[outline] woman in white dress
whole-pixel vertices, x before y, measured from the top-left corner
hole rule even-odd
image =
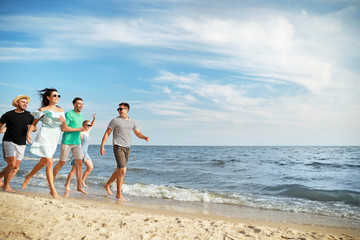
[[[31,124],[27,133],[27,140],[31,145],[30,152],[41,157],[40,161],[34,167],[30,173],[25,178],[22,188],[26,188],[30,179],[40,170],[46,165],[46,174],[50,190],[50,195],[55,198],[60,198],[55,188],[53,173],[53,156],[56,150],[61,134],[61,130],[66,131],[83,131],[83,128],[75,129],[68,127],[65,122],[64,110],[56,105],[59,101],[60,97],[56,89],[45,88],[45,89],[39,91],[42,101],[40,109],[31,113],[35,118],[32,124]],[[39,121],[42,121],[42,127],[32,144],[31,133]]]

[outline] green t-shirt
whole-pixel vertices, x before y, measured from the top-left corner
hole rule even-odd
[[[78,115],[73,109],[65,114],[66,120],[66,124],[70,127],[74,128],[78,128],[82,127],[83,118],[83,114],[80,112]],[[63,135],[62,140],[62,144],[66,144],[71,145],[71,144],[76,145],[80,145],[81,143],[81,132],[64,132]]]

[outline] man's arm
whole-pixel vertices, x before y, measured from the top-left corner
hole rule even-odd
[[[61,129],[64,132],[81,132],[85,130],[85,128],[84,127],[76,128],[69,127],[66,122],[66,119],[62,116],[61,116],[57,119],[62,122]]]
[[[141,139],[143,139],[148,142],[149,141],[149,137],[146,136],[141,133],[140,130],[136,129],[135,131],[134,129],[134,132],[137,137]]]
[[[7,132],[6,131],[6,125],[5,124],[0,122],[0,134],[3,133]]]
[[[63,123],[61,129],[63,132],[81,132],[85,130],[84,127],[76,128],[68,127],[70,126],[66,125],[66,123]]]
[[[100,152],[100,153],[103,157],[106,153],[104,146],[108,138],[112,131],[112,129],[111,128],[107,128],[106,132],[105,132],[101,143]]]

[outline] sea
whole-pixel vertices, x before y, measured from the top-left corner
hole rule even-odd
[[[226,217],[253,218],[260,214],[262,219],[277,219],[283,222],[300,222],[320,226],[323,222],[332,223],[337,226],[360,228],[360,146],[354,146],[227,146],[142,146],[136,145],[131,147],[130,158],[123,188],[123,196],[129,200],[129,204],[138,204],[146,206],[161,206],[176,209],[195,209],[203,213],[219,214]],[[71,183],[72,190],[70,197],[89,199],[108,202],[117,201],[114,197],[107,195],[103,186],[116,168],[116,164],[111,145],[105,146],[106,156],[100,156],[100,145],[90,145],[89,151],[94,167],[86,182],[88,195],[84,195],[76,191],[76,176]],[[14,190],[48,194],[45,167],[31,179],[27,189],[22,190],[21,185],[25,177],[39,160],[37,156],[30,153],[27,145],[24,159],[21,164],[18,174],[13,178],[11,185]],[[60,195],[64,192],[64,184],[71,167],[69,162],[61,170],[56,179],[56,187]],[[60,144],[54,156],[54,165],[58,162],[60,152]],[[116,190],[115,182],[111,187],[115,196]],[[7,165],[1,160],[1,169]]]

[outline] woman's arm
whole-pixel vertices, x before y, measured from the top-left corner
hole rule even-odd
[[[31,137],[31,133],[35,131],[36,131],[37,127],[38,126],[36,126],[40,119],[39,117],[38,119],[34,119],[33,123],[28,127],[27,136],[27,142],[31,144],[32,143],[31,140],[32,140]]]
[[[91,131],[94,125],[96,118],[96,114],[93,114],[93,119],[91,123],[91,126],[88,131],[89,133]]]

